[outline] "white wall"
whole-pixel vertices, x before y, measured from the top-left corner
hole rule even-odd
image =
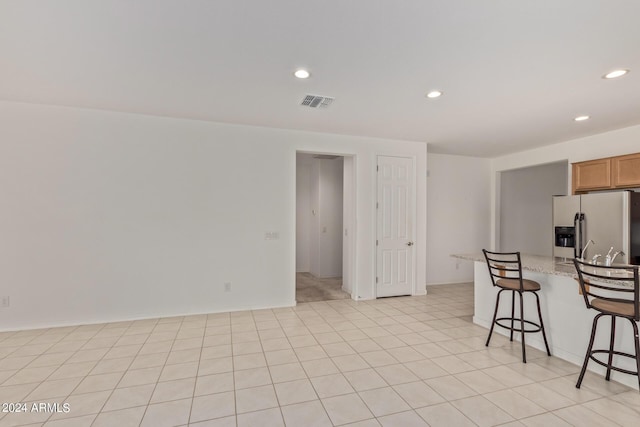
[[[355,188],[355,183],[353,178],[355,174],[355,159],[350,156],[343,158],[343,197],[344,195],[343,204],[343,256],[342,287],[345,292],[351,294],[353,287],[353,280],[355,261],[355,255],[354,251],[355,243],[355,224],[352,222],[356,219],[354,202]]]
[[[255,308],[293,305],[295,300],[296,151],[323,152],[356,156],[357,261],[354,281],[359,298],[374,297],[375,245],[375,164],[377,155],[412,156],[417,163],[417,257],[426,260],[426,144],[221,124],[82,109],[0,102],[0,181],[3,189],[0,201],[0,295],[11,296],[11,307],[0,310],[0,329],[5,330]],[[426,284],[426,266],[418,264],[416,274],[419,289]],[[279,232],[279,240],[265,240],[265,232]],[[224,293],[224,282],[232,282],[232,291]]]
[[[500,251],[520,251],[524,253],[547,256],[552,256],[552,195],[567,195],[567,163],[562,161],[554,163],[501,172],[500,177],[499,219]]]
[[[492,192],[491,199],[492,216],[491,225],[492,247],[496,247],[498,236],[497,232],[499,217],[499,211],[496,181],[496,172],[565,160],[569,162],[567,185],[567,194],[571,193],[571,163],[612,156],[640,152],[640,126],[633,126],[600,134],[568,141],[535,149],[496,158],[492,160],[491,188]]]
[[[310,198],[310,206],[311,210],[309,236],[309,258],[310,256],[309,272],[320,270],[320,247],[318,243],[318,236],[320,232],[320,220],[318,211],[318,207],[320,196],[320,164],[312,159],[311,163],[310,178],[310,186],[309,190]]]
[[[317,277],[325,278],[332,277],[342,277],[342,256],[343,246],[342,231],[343,209],[343,159],[340,157],[335,159],[315,159],[319,165],[319,198],[317,206],[318,218],[318,233],[316,237],[318,245],[318,269],[310,272]]]
[[[310,272],[310,254],[312,217],[311,216],[311,194],[312,188],[311,181],[312,155],[298,152],[296,162],[296,272]]]
[[[427,222],[428,233],[427,264],[427,281],[429,285],[436,284],[468,282],[473,280],[473,264],[449,257],[452,254],[477,252],[489,245],[490,239],[488,223],[490,223],[490,159],[478,158],[429,153],[428,164],[429,175],[428,182],[428,199]]]

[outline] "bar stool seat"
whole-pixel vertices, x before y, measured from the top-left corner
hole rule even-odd
[[[640,342],[638,326],[640,319],[640,296],[639,267],[626,265],[610,266],[594,265],[574,258],[574,265],[578,274],[578,279],[587,309],[593,309],[598,312],[593,320],[591,335],[584,361],[577,383],[575,388],[580,388],[589,362],[591,360],[606,368],[605,380],[609,381],[612,370],[638,377],[638,383],[640,388]],[[635,354],[628,353],[615,350],[616,322],[618,318],[628,320],[632,325],[634,336]],[[604,316],[611,316],[609,349],[593,349],[594,343],[599,321]],[[636,370],[625,369],[614,363],[614,356],[635,360]],[[598,356],[608,356],[606,360],[600,360]]]
[[[496,282],[496,286],[507,289],[512,290],[520,290],[520,281],[515,279],[498,279]],[[535,281],[528,279],[522,279],[523,289],[525,291],[537,291],[541,289],[539,283]]]
[[[610,301],[598,298],[594,298],[591,302],[591,306],[595,309],[601,312],[610,314],[614,315],[632,317],[634,313],[634,305],[629,301]]]
[[[483,249],[493,286],[500,288],[497,294],[494,315],[486,343],[487,347],[490,342],[494,326],[497,325],[510,331],[510,341],[513,341],[514,332],[520,332],[521,336],[522,353],[523,363],[526,363],[525,334],[541,332],[548,356],[551,356],[543,323],[539,297],[537,293],[541,288],[540,284],[533,280],[523,278],[520,254],[519,252],[493,252]],[[524,320],[524,295],[527,293],[533,294],[536,299],[539,321]],[[512,291],[511,312],[511,317],[497,317],[501,294],[505,291]],[[515,316],[515,294],[519,294],[519,317]]]

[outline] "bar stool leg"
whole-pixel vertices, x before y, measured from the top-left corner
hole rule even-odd
[[[511,322],[510,337],[510,341],[513,341],[514,326],[515,308],[515,295],[516,291],[512,291],[512,298],[511,309],[512,307],[511,314]]]
[[[536,298],[537,303],[538,315],[539,313],[540,326],[548,356],[552,356],[551,355],[545,331],[541,312],[540,301],[538,294],[535,292],[533,292]]]
[[[638,328],[637,324],[633,319],[629,319],[631,322],[633,327],[635,338],[635,346],[636,362],[639,388],[640,390],[640,341]]]
[[[611,331],[610,344],[608,362],[606,374],[605,378],[608,382],[610,379],[611,370],[613,358],[614,344],[615,336],[616,320],[616,316],[611,315]]]
[[[496,302],[493,319],[491,325],[490,330],[485,346],[488,346],[491,338],[495,323],[496,322],[497,314],[499,306],[500,296],[503,290],[502,288],[497,294]]]
[[[525,330],[524,332],[525,324],[524,320],[523,301],[523,294],[522,292],[518,292],[520,299],[520,313],[521,329],[521,343],[522,351],[523,363],[526,363],[525,336]]]
[[[591,355],[593,345],[595,337],[597,327],[598,319],[604,314],[600,313],[594,317],[591,335],[590,340],[585,357],[585,359],[575,388],[580,388],[583,378],[585,374],[588,362]]]

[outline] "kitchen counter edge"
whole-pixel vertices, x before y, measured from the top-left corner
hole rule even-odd
[[[571,258],[566,258],[545,256],[525,254],[521,254],[522,270],[527,271],[568,277],[577,278],[577,274]],[[449,256],[459,259],[477,262],[486,262],[483,253],[473,253],[471,254],[453,254]]]

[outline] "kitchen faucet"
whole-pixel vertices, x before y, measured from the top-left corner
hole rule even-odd
[[[611,260],[611,264],[613,264],[614,261],[617,256],[620,255],[625,256],[626,254],[622,251],[618,251],[616,252],[615,252]]]
[[[597,265],[597,259],[602,256],[601,254],[598,254],[594,255],[592,259],[591,264]]]
[[[609,250],[605,258],[605,264],[606,266],[610,266],[612,262],[611,252],[612,252],[614,248],[612,245]]]
[[[584,260],[584,256],[587,249],[591,243],[595,244],[595,242],[591,239],[589,239],[587,243],[583,249],[582,251],[580,260]]]

